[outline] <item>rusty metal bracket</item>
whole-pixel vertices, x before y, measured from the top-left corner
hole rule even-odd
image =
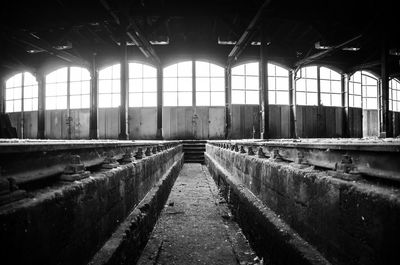
[[[82,163],[79,155],[71,155],[70,159],[70,163],[66,166],[63,173],[60,177],[61,180],[68,181],[72,181],[79,180],[85,178],[86,178],[90,175],[90,171],[85,171],[85,167],[83,163]]]

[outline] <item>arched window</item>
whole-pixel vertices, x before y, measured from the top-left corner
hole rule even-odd
[[[70,109],[81,109],[90,107],[90,79],[91,81],[90,73],[87,69],[79,67],[70,67]]]
[[[208,62],[196,61],[195,65],[196,79],[196,106],[225,106],[225,89],[224,68]]]
[[[153,67],[144,64],[136,63],[129,63],[129,107],[157,107],[157,69]]]
[[[99,71],[99,103],[98,101],[99,108],[114,108],[120,106],[120,87],[121,83],[120,78],[120,64],[116,64],[108,67]]]
[[[232,104],[259,104],[259,66],[258,62],[254,62],[240,65],[233,67],[231,72],[232,74],[231,82],[232,92]]]
[[[192,80],[192,61],[186,61],[163,68],[163,102],[164,106],[192,106],[192,95],[193,91]]]
[[[349,80],[349,106],[352,107],[357,108],[361,108],[362,106],[362,88],[361,75],[361,71],[358,71],[351,76]]]
[[[91,78],[88,70],[80,67],[65,67],[54,71],[46,75],[46,87],[45,91],[46,99],[46,110],[65,109],[69,108],[74,109],[90,108],[90,82]]]
[[[318,105],[318,66],[310,66],[308,67],[301,68],[297,74],[298,79],[296,81],[296,105]]]
[[[374,110],[378,109],[378,78],[371,74],[365,71],[357,71],[350,77],[349,84],[349,107],[356,107],[366,109],[374,109]]]
[[[321,104],[325,106],[338,106],[338,107],[342,106],[342,98],[341,93],[342,95],[341,75],[337,72],[325,67],[320,67],[320,82]]]
[[[399,112],[400,110],[400,84],[399,80],[395,79],[391,79],[389,85],[390,89],[389,98],[390,103],[389,106],[389,110]]]
[[[12,112],[29,111],[36,111],[38,108],[38,84],[35,77],[31,73],[27,72],[22,72],[24,73],[19,73],[13,76],[6,81],[5,94],[5,111],[8,113]]]
[[[269,104],[289,104],[289,71],[281,67],[274,64],[268,63],[268,96]]]
[[[68,68],[64,67],[50,73],[46,77],[46,87],[45,91],[46,99],[46,109],[48,110],[63,109],[67,109],[68,83]]]

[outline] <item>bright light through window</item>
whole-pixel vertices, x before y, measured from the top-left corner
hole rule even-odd
[[[274,64],[268,63],[268,69],[267,67],[268,75],[268,96],[269,104],[289,104],[289,71],[281,67]]]
[[[71,67],[70,70],[70,109],[81,109],[90,107],[90,74],[88,70],[83,68],[77,67]]]
[[[328,68],[324,67],[320,67],[320,86],[321,104],[325,106],[335,106],[339,107],[342,106],[342,96],[341,75],[338,73]]]
[[[14,112],[18,112],[22,111],[22,78],[23,74],[19,73],[10,78],[6,81],[5,98],[5,111],[8,113]]]
[[[361,72],[362,84],[362,91],[363,109],[367,109],[376,110],[378,109],[378,79],[374,76],[367,72],[363,71]]]
[[[99,103],[99,108],[114,108],[120,106],[120,64],[117,64],[106,68],[99,71],[99,100],[98,105]]]
[[[311,66],[309,67],[305,67],[300,69],[296,76],[300,77],[296,80],[296,105],[318,105],[318,66]]]
[[[144,64],[136,63],[129,63],[129,107],[157,107],[157,72],[156,68]]]
[[[362,88],[361,75],[361,71],[358,71],[351,76],[349,82],[349,106],[352,107],[356,108],[360,108],[362,107],[361,102],[362,104]]]
[[[192,90],[193,92],[192,83],[192,61],[183,62],[169,66],[163,69],[163,106],[192,106]]]
[[[47,75],[46,78],[45,92],[46,98],[46,109],[48,110],[63,109],[67,109],[67,94],[68,96],[67,90],[68,84],[67,86],[68,78],[68,69],[66,66],[65,68],[61,68]]]
[[[224,68],[208,62],[196,61],[195,68],[196,66],[196,106],[225,106],[225,89]]]
[[[390,103],[389,106],[390,110],[393,111],[399,112],[400,110],[400,84],[399,80],[395,79],[391,79],[389,85],[390,89],[389,98]]]
[[[240,65],[233,67],[231,72],[232,76],[231,80],[232,94],[232,104],[259,104],[259,66],[258,61],[254,63],[249,63]]]

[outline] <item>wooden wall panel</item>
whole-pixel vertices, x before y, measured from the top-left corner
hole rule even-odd
[[[193,122],[193,107],[163,107],[163,133],[164,139],[194,139]]]
[[[393,112],[393,137],[398,137],[400,134],[400,112]]]
[[[129,139],[156,139],[157,127],[157,107],[147,107],[145,108],[129,108],[128,118],[129,128]]]
[[[120,131],[120,127],[119,108],[100,108],[98,111],[98,120],[99,138],[104,139],[118,139],[119,131]]]
[[[209,109],[208,107],[209,115],[209,133],[208,138],[211,139],[224,139],[225,135],[225,108],[223,107],[210,107]]]
[[[24,138],[32,139],[36,139],[37,138],[38,126],[38,112],[36,111],[32,111],[30,112],[24,112]]]
[[[71,139],[88,139],[89,137],[90,114],[90,109],[78,109],[76,110],[70,110],[71,124],[70,123],[71,129]]]
[[[362,111],[363,115],[362,123],[363,133],[363,137],[371,137],[378,136],[379,132],[378,112],[377,110],[364,110]]]
[[[17,113],[7,113],[10,119],[11,125],[11,126],[16,128],[18,138],[22,138],[21,127],[22,121],[21,123],[22,115],[20,112],[15,112]]]
[[[272,138],[289,138],[289,113],[290,107],[286,105],[270,105],[269,108],[269,137]]]
[[[257,105],[232,105],[232,132],[231,139],[249,139],[253,138],[253,128],[254,130],[254,138],[260,138],[260,107]]]
[[[50,139],[68,139],[68,128],[67,119],[68,115],[67,114],[67,110],[46,110],[45,113],[45,138]]]
[[[349,137],[352,138],[361,138],[363,133],[362,130],[363,123],[362,120],[362,109],[360,108],[349,108]]]

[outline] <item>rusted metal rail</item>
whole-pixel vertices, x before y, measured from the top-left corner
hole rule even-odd
[[[65,173],[67,166],[72,175],[74,170],[96,166],[115,160],[129,159],[128,155],[139,159],[144,157],[153,155],[161,151],[171,148],[180,144],[180,141],[86,141],[82,140],[74,141],[49,140],[43,141],[17,141],[6,141],[0,142],[0,178],[5,179],[11,179],[18,185],[24,184],[58,175]],[[71,159],[73,164],[71,169]]]
[[[350,140],[333,142],[335,141],[299,141],[293,140],[291,141],[208,141],[209,144],[241,153],[245,155],[257,155],[261,158],[267,158],[278,159],[299,164],[314,166],[325,169],[350,174],[355,174],[390,180],[400,182],[400,141],[385,142],[351,141]]]

